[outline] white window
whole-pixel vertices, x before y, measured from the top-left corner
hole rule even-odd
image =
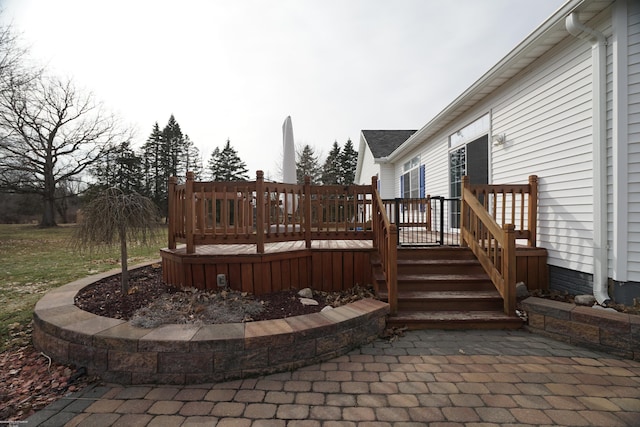
[[[420,197],[420,182],[419,157],[415,157],[403,165],[403,174],[401,178],[401,197],[406,198],[416,198]]]

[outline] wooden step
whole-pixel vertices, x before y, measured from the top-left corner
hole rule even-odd
[[[477,274],[399,274],[397,278],[398,286],[398,291],[462,291],[466,290],[473,291],[494,290],[494,286],[485,273],[479,273]]]
[[[477,260],[459,259],[450,260],[438,259],[402,259],[397,261],[397,268],[398,274],[453,274],[462,272],[466,274],[482,274],[484,271],[481,265]]]
[[[468,248],[444,246],[438,247],[405,248],[399,248],[397,252],[397,260],[408,259],[437,259],[452,260],[461,259],[474,260],[476,259],[472,251]]]
[[[397,268],[398,296],[397,303],[398,313],[389,317],[387,323],[388,327],[407,327],[411,329],[435,328],[440,329],[518,329],[522,324],[521,318],[504,315],[503,310],[503,300],[473,254],[468,248],[452,247],[438,247],[434,248],[402,248],[398,250]],[[384,300],[388,298],[385,279],[380,260],[372,257],[373,278],[379,297]]]
[[[465,311],[502,310],[503,306],[503,300],[496,290],[490,291],[477,291],[473,292],[465,291],[400,291],[398,294],[398,305],[402,310],[413,311],[447,311],[456,310]],[[380,293],[380,298],[387,301],[387,293],[385,291]]]
[[[509,316],[499,311],[399,311],[396,316],[389,317],[387,321],[387,327],[406,327],[409,329],[517,329],[521,327],[523,323],[519,317],[515,316]]]

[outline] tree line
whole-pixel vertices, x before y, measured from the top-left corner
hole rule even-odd
[[[246,163],[241,159],[229,140],[220,148],[215,147],[205,167],[200,151],[172,114],[162,130],[157,121],[140,149],[133,148],[133,132],[117,117],[106,110],[93,94],[80,90],[71,79],[60,78],[44,69],[30,66],[27,53],[9,27],[0,25],[0,196],[0,222],[17,222],[26,217],[40,216],[39,224],[44,227],[55,226],[58,218],[67,223],[69,210],[106,189],[115,188],[125,193],[138,193],[151,199],[163,215],[167,213],[168,181],[170,176],[185,177],[187,171],[193,171],[199,180],[232,181],[249,179]],[[297,182],[302,183],[306,174],[314,183],[350,185],[354,180],[357,155],[349,139],[342,148],[335,142],[322,166],[313,148],[307,145],[296,151]]]

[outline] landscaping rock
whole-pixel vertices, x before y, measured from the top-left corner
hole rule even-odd
[[[576,295],[574,298],[574,302],[576,305],[589,306],[593,306],[596,302],[596,298],[592,295]]]
[[[303,298],[313,298],[313,290],[312,292],[311,288],[303,288],[305,289],[301,289],[298,293],[299,296]]]
[[[527,287],[525,283],[523,282],[518,282],[516,285],[516,298],[525,298],[529,296],[530,295]]]
[[[319,305],[319,302],[313,299],[309,298],[299,298],[299,301],[304,305]]]
[[[321,312],[323,312],[333,310],[333,307],[328,305],[329,306],[324,306],[326,307],[322,308]]]
[[[603,310],[612,312],[616,312],[618,311],[613,308],[609,307],[604,307],[596,303],[591,307],[596,309]]]

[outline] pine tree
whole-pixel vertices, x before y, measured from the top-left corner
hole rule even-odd
[[[321,168],[317,157],[313,148],[308,145],[305,145],[302,150],[297,152],[296,169],[296,175],[298,184],[304,184],[304,176],[310,176],[312,184],[316,184],[320,181],[321,175]]]
[[[185,176],[186,172],[183,161],[186,149],[184,137],[179,125],[172,113],[167,124],[162,132],[163,139],[162,140],[162,164],[164,171],[164,177],[166,182],[170,176]]]
[[[114,188],[126,194],[135,192],[140,193],[144,185],[144,176],[142,158],[136,154],[130,146],[130,142],[126,141],[110,150],[100,162],[96,164],[92,170],[92,174],[96,178],[96,182],[89,187],[85,193],[88,199],[92,199],[93,195],[108,188]]]
[[[339,184],[341,179],[341,163],[340,148],[336,140],[332,148],[327,157],[323,166],[321,179],[323,184],[328,185],[335,184]]]
[[[166,198],[167,190],[167,182],[164,180],[166,175],[163,169],[163,135],[157,122],[153,126],[151,133],[142,148],[142,163],[144,178],[144,182],[142,194],[151,198],[159,208],[162,201]]]
[[[240,159],[235,149],[230,144],[230,140],[228,139],[223,149],[221,151],[217,146],[214,150],[208,162],[208,171],[210,172],[212,181],[237,181],[248,180],[248,170],[244,161]]]
[[[221,153],[219,148],[215,147],[211,155],[207,164],[207,171],[211,180],[214,181],[216,176],[219,176],[220,172],[220,165],[219,167]]]
[[[357,159],[358,153],[354,150],[352,141],[348,139],[340,155],[341,176],[342,180],[341,180],[340,184],[346,185],[350,185],[354,183],[357,164]]]
[[[189,136],[185,134],[184,139],[185,151],[184,164],[184,168],[186,172],[190,171],[194,173],[196,181],[202,178],[203,171],[202,158],[199,149],[197,148],[192,140],[190,140]]]

